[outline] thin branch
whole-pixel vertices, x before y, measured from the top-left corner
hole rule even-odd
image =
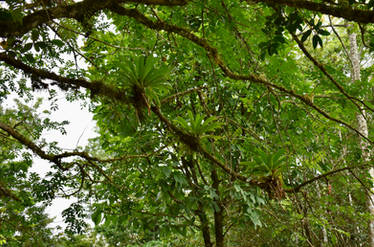
[[[227,15],[229,22],[233,23],[232,24],[233,29],[237,38],[242,42],[247,50],[248,54],[252,55],[251,56],[254,56],[254,53],[250,47],[248,43],[244,38],[236,27],[234,23],[235,23],[234,19],[230,13],[224,1],[225,0],[221,0],[221,4],[225,11]],[[250,57],[250,60],[254,60],[252,59],[254,58]]]
[[[53,23],[66,30],[70,32],[74,33],[92,40],[103,44],[110,47],[117,49],[135,50],[140,50],[144,51],[144,49],[142,48],[138,48],[126,47],[112,44],[108,42],[104,41],[92,36],[93,35],[88,36],[88,37],[84,34],[80,32],[67,27],[55,21],[53,21]]]
[[[369,195],[369,201],[370,199],[371,203],[374,203],[373,199],[371,198],[370,194],[373,195],[374,195],[374,192],[370,189],[372,188],[368,188],[368,186],[366,186],[362,180],[351,170],[348,171],[353,175],[353,176],[361,185],[365,190],[367,195]]]
[[[299,192],[301,188],[312,183],[316,181],[327,177],[335,174],[346,170],[359,169],[365,169],[369,167],[372,167],[372,165],[366,164],[362,165],[353,167],[349,166],[345,167],[330,171],[315,177],[298,185],[294,187],[289,189],[285,189],[285,192]]]
[[[361,107],[356,103],[358,102],[360,103],[368,109],[374,113],[374,109],[361,100],[348,94],[342,86],[329,74],[322,64],[317,61],[307,50],[303,44],[297,37],[295,34],[291,33],[291,35],[305,55],[316,67],[320,69],[320,70],[335,86],[338,90],[356,106],[360,111],[361,113]]]
[[[161,104],[163,104],[171,101],[176,98],[185,96],[186,95],[196,91],[200,91],[201,89],[205,89],[208,87],[204,86],[199,86],[201,87],[192,88],[185,91],[176,93],[165,98],[161,100]]]
[[[330,26],[335,35],[338,39],[341,44],[344,51],[351,65],[352,67],[353,65],[351,64],[353,64],[347,49],[346,48],[346,47],[340,36],[336,30],[333,24],[330,16],[328,16],[330,25],[329,24],[329,28]]]
[[[67,198],[68,198],[77,194],[83,189],[85,178],[86,173],[85,172],[82,166],[79,165],[80,172],[81,176],[81,180],[79,188],[75,191],[73,191],[73,192],[69,194],[68,194],[63,195]]]
[[[360,30],[361,36],[361,38],[362,42],[365,47],[371,49],[374,47],[372,46],[371,45],[366,43],[365,38],[365,33],[366,31],[364,26],[362,26],[359,22],[358,24]]]
[[[7,197],[19,202],[21,201],[21,199],[13,193],[14,192],[7,188],[6,188],[4,184],[1,181],[0,184],[0,198],[3,197]]]
[[[98,67],[97,66],[94,61],[86,56],[81,52],[74,47],[67,39],[66,42],[66,43],[75,54],[75,52],[77,53],[88,62],[92,65],[96,67]],[[50,28],[62,41],[63,39],[63,38],[55,28],[50,25],[47,26]],[[74,55],[76,66],[77,66],[76,56]],[[75,69],[78,71],[78,68]]]
[[[199,163],[197,160],[194,160],[195,163],[198,170],[200,176],[202,180],[205,185],[208,185],[207,180],[205,178]]]
[[[108,159],[101,159],[94,157],[89,156],[89,154],[85,152],[80,152],[76,151],[72,152],[66,152],[59,154],[49,154],[44,151],[32,141],[27,138],[14,129],[4,123],[0,122],[0,129],[2,129],[19,142],[27,147],[31,150],[41,158],[49,161],[57,165],[61,170],[65,171],[71,168],[74,163],[64,163],[61,161],[63,158],[72,157],[76,156],[82,158],[88,162],[87,164],[95,169],[109,181],[112,185],[116,186],[111,179],[100,166],[93,162],[102,162],[102,163],[118,161],[127,159],[131,158],[148,157],[157,153],[164,149],[167,145],[164,146],[157,150],[153,152],[148,154],[132,155],[128,155],[116,158]],[[69,166],[64,166],[63,164],[67,165]]]
[[[11,127],[1,122],[0,123],[0,129],[4,130],[5,131],[14,138],[24,145],[30,149],[36,154],[43,159],[48,160],[56,164],[60,169],[65,170],[66,170],[62,165],[60,159],[56,158],[55,155],[46,153],[39,147],[30,140]]]

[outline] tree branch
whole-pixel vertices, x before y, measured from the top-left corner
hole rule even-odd
[[[374,109],[361,100],[352,96],[348,94],[342,86],[328,73],[324,66],[315,59],[308,51],[304,45],[298,38],[295,34],[291,33],[292,36],[294,40],[295,40],[299,47],[307,58],[328,78],[343,95],[347,98],[358,108],[360,112],[362,111],[360,106],[356,103],[358,102],[362,104],[364,106],[369,110],[373,112],[374,112]]]
[[[220,161],[214,156],[205,150],[201,145],[198,138],[188,134],[183,131],[176,126],[163,115],[158,107],[152,105],[151,109],[156,116],[160,119],[160,121],[166,124],[167,128],[171,130],[179,139],[183,143],[188,146],[191,150],[199,153],[203,155],[207,159],[233,177],[240,180],[253,185],[259,185],[255,182],[253,182],[248,178],[234,171],[228,167]]]
[[[92,95],[106,96],[112,99],[115,99],[121,102],[127,104],[131,102],[130,98],[124,90],[117,89],[103,83],[99,81],[90,82],[84,79],[76,79],[64,77],[43,69],[38,69],[30,66],[17,59],[12,57],[4,52],[0,54],[0,61],[6,62],[5,63],[23,71],[27,74],[36,76],[42,79],[49,79],[55,81],[61,89],[66,90],[66,88],[73,88],[82,87],[91,90]]]
[[[300,95],[291,90],[270,82],[262,75],[255,75],[251,74],[247,75],[238,74],[226,66],[220,55],[215,47],[211,46],[207,40],[199,37],[186,28],[179,27],[159,20],[158,21],[154,21],[148,18],[136,9],[128,9],[118,5],[110,9],[110,10],[120,15],[128,16],[133,18],[151,29],[158,30],[163,30],[168,32],[175,33],[191,41],[206,50],[207,54],[222,70],[227,77],[236,80],[246,80],[269,87],[276,89],[298,99],[315,110],[327,119],[340,124],[355,132],[360,136],[372,144],[374,144],[374,142],[364,135],[354,127],[342,120],[333,117],[316,105],[307,97],[303,95]]]
[[[14,194],[14,192],[7,188],[6,187],[1,181],[0,184],[0,198],[3,197],[11,198],[12,199],[16,201],[19,201],[20,203],[21,199],[19,197]]]
[[[297,94],[292,90],[283,87],[269,82],[265,77],[256,75],[244,75],[236,73],[226,66],[216,48],[211,46],[206,39],[200,38],[187,29],[166,23],[162,21],[153,21],[142,14],[142,13],[135,9],[127,9],[117,5],[110,8],[113,12],[123,15],[131,17],[148,27],[155,30],[163,30],[168,32],[175,33],[191,41],[205,49],[208,55],[222,70],[226,76],[236,80],[247,80],[273,88],[285,93],[298,99],[315,110],[326,118],[330,120],[343,125],[349,129],[355,132],[370,143],[373,144],[371,140],[349,124],[339,119],[333,117],[316,105],[306,96]],[[89,82],[83,79],[72,79],[60,76],[52,72],[40,69],[37,69],[25,64],[21,61],[14,58],[4,53],[0,53],[0,60],[5,62],[10,65],[22,70],[26,73],[36,75],[41,78],[50,79],[69,86],[78,86],[90,89],[94,95],[99,95],[106,96],[124,103],[131,103],[131,99],[127,96],[126,92],[104,84],[104,83],[98,81],[94,82]]]
[[[168,146],[167,144],[163,146],[153,152],[144,154],[132,155],[126,155],[119,157],[112,158],[106,159],[102,159],[95,157],[90,156],[87,152],[81,152],[77,151],[69,152],[65,152],[58,154],[49,154],[44,151],[32,141],[23,135],[13,128],[1,122],[0,123],[0,129],[2,129],[19,142],[27,147],[41,158],[49,161],[55,164],[62,170],[68,170],[70,167],[64,167],[61,160],[64,158],[72,157],[76,156],[81,158],[87,161],[89,165],[99,171],[99,173],[103,175],[112,185],[114,185],[112,179],[107,175],[103,169],[94,162],[105,163],[120,161],[132,158],[145,158],[153,155],[160,152]]]
[[[4,130],[6,132],[21,143],[30,149],[36,154],[43,159],[48,160],[54,163],[60,168],[64,170],[66,169],[61,165],[61,163],[60,159],[56,158],[54,155],[45,153],[43,150],[30,140],[11,127],[1,122],[0,123],[0,129]]]
[[[22,18],[21,20],[0,21],[0,37],[20,36],[26,33],[32,29],[50,21],[54,19],[67,18],[72,18],[79,21],[85,18],[90,17],[97,13],[98,11],[106,9],[113,4],[128,3],[134,3],[150,5],[177,6],[181,6],[187,4],[187,0],[105,0],[107,1],[99,0],[84,0],[84,1],[68,5],[59,5],[55,7],[39,10]]]
[[[56,155],[54,154],[49,154],[44,151],[32,141],[11,127],[1,122],[0,123],[0,128],[6,132],[22,144],[27,147],[41,158],[49,161],[57,165],[60,169],[64,171],[69,169],[69,167],[64,167],[62,163],[61,159],[67,157],[78,156],[87,160],[90,164],[92,166],[97,170],[113,185],[111,178],[106,175],[104,171],[98,166],[92,162],[96,159],[90,157],[87,153],[81,152],[68,152]]]
[[[345,167],[330,171],[315,177],[296,186],[290,189],[285,189],[285,192],[299,192],[301,188],[314,182],[323,178],[334,175],[335,174],[346,170],[359,169],[365,169],[372,166],[368,164],[364,164],[364,165],[352,167]]]
[[[161,104],[167,103],[171,101],[176,98],[181,97],[194,92],[196,91],[200,91],[201,89],[205,89],[208,87],[204,86],[199,86],[201,87],[192,88],[185,91],[176,93],[172,95],[168,96],[161,100]]]
[[[324,3],[321,3],[304,0],[254,0],[258,3],[260,2],[272,5],[281,5],[286,6],[318,12],[324,14],[331,15],[336,17],[340,17],[348,20],[357,22],[362,23],[374,23],[374,11],[357,9],[353,8],[349,6],[342,6],[342,4],[338,5],[332,5]]]

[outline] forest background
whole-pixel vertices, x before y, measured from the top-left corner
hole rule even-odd
[[[7,246],[339,246],[374,246],[373,141],[374,82],[372,53],[374,49],[374,0],[249,0],[245,1],[217,0],[190,1],[186,0],[34,0],[1,0],[0,16],[0,245]],[[56,130],[69,136],[68,122],[55,120],[52,115],[59,109],[58,98],[62,92],[68,101],[83,103],[92,113],[97,124],[97,136],[86,145],[67,150],[56,141],[46,140],[45,133]],[[45,209],[56,198],[75,199],[63,212],[66,228],[57,234]],[[45,177],[31,171],[36,157],[47,160],[52,166]],[[16,94],[16,107],[8,107],[3,103]],[[49,94],[43,103],[38,97],[41,92]],[[50,108],[41,110],[42,103]]]

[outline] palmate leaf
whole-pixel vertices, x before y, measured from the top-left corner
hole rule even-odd
[[[205,120],[202,126],[202,128],[204,133],[211,132],[212,132],[217,129],[221,127],[222,125],[222,123],[218,122],[216,117],[209,117],[209,118]]]
[[[158,68],[156,66],[156,59],[152,57],[146,57],[142,56],[131,59],[127,59],[127,61],[121,66],[121,70],[120,75],[124,77],[125,81],[123,82],[125,86],[131,87],[134,83],[143,88],[156,88],[165,84],[167,84],[167,80],[170,74],[170,70],[167,66],[162,66]]]
[[[142,122],[145,118],[144,109],[148,109],[148,113],[150,112],[150,108],[153,103],[160,105],[159,95],[168,91],[170,87],[168,81],[170,70],[167,66],[157,66],[157,62],[156,58],[152,57],[138,56],[138,57],[123,59],[126,61],[120,64],[120,67],[118,75],[116,79],[118,84],[119,84],[124,88],[129,91],[135,111],[136,118],[138,122]]]
[[[286,158],[283,150],[278,150],[278,151],[274,153],[270,153],[270,154],[261,150],[256,150],[256,155],[252,158],[255,160],[251,161],[244,161],[240,163],[243,165],[247,165],[253,176],[268,176],[276,173],[280,173],[282,169],[283,168],[284,168],[286,164],[285,162]]]
[[[182,128],[186,130],[189,129],[189,123],[183,118],[179,116],[174,120],[174,121],[179,124]]]
[[[175,119],[175,122],[179,124],[182,128],[191,134],[195,135],[196,136],[203,136],[203,134],[212,132],[221,127],[222,125],[223,124],[218,122],[216,117],[210,117],[204,120],[204,116],[203,116],[199,114],[194,115],[190,110],[187,114],[189,119],[187,120],[181,117],[180,116]],[[208,137],[208,135],[204,135],[204,137]]]

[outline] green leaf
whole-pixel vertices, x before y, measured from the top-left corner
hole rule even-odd
[[[322,41],[320,37],[316,34],[317,35],[314,35],[312,40],[313,42],[313,48],[316,49],[319,43],[320,47],[322,47]]]
[[[10,21],[12,20],[12,16],[11,12],[3,8],[0,8],[0,21]]]
[[[52,43],[60,48],[64,46],[64,42],[58,39],[55,39],[51,41]]]
[[[330,34],[330,32],[326,31],[328,30],[319,29],[318,32],[318,34],[325,36],[331,35]]]
[[[39,36],[39,31],[35,29],[34,28],[31,32],[31,38],[33,42],[34,40],[34,42],[38,40]]]
[[[32,48],[33,44],[34,43],[26,43],[22,49],[21,48],[21,52],[26,52],[30,50]]]
[[[369,9],[374,7],[374,0],[370,0],[367,6],[368,6]]]
[[[301,39],[301,42],[305,42],[308,37],[309,37],[312,32],[311,28],[310,30],[306,31],[303,35]]]
[[[102,213],[101,209],[96,209],[96,211],[94,211],[94,212],[91,216],[91,218],[95,225],[97,225],[101,222],[102,218]]]
[[[166,179],[167,178],[170,176],[170,175],[172,171],[173,170],[168,167],[169,166],[164,166],[162,167],[161,168],[162,173]]]
[[[24,58],[30,63],[34,63],[36,61],[33,55],[29,53],[28,53],[24,55]]]

